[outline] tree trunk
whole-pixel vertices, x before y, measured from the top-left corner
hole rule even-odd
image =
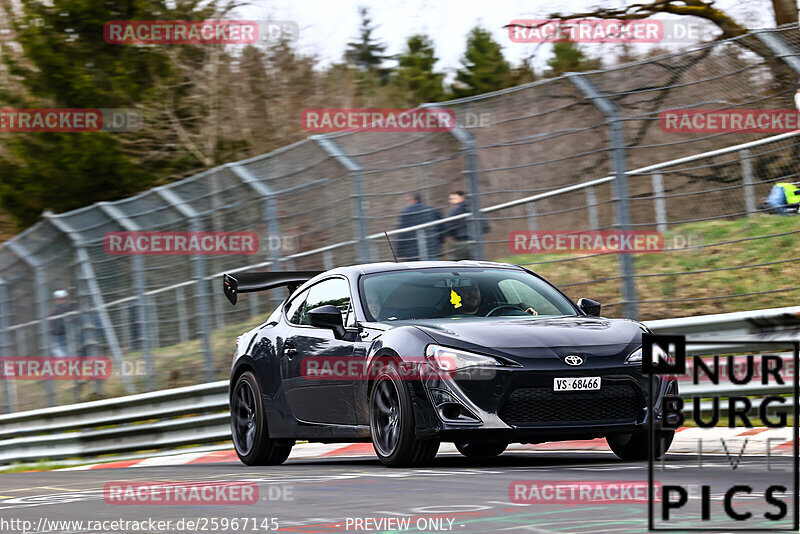
[[[786,24],[798,22],[798,8],[796,0],[772,0],[772,2],[775,18],[776,25],[779,26]]]

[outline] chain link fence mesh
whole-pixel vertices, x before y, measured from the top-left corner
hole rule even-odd
[[[717,237],[716,229],[695,226],[715,221],[751,221],[775,182],[797,182],[800,136],[785,134],[748,148],[723,151],[643,171],[637,170],[766,138],[765,134],[742,130],[717,133],[669,132],[660,127],[663,110],[792,109],[795,87],[785,82],[800,77],[788,59],[800,51],[800,33],[794,25],[582,75],[599,93],[587,96],[568,75],[484,95],[435,105],[453,110],[462,127],[452,132],[347,132],[316,136],[261,156],[213,169],[190,178],[119,201],[103,203],[59,215],[47,214],[41,222],[0,246],[0,350],[4,356],[52,356],[59,346],[72,356],[110,356],[115,368],[110,379],[84,383],[3,381],[3,411],[24,410],[94,398],[173,387],[227,378],[234,336],[262,321],[284,295],[251,294],[235,307],[227,305],[221,290],[221,273],[236,269],[318,270],[364,262],[393,260],[384,232],[397,230],[398,216],[413,192],[444,216],[451,190],[464,190],[481,211],[487,230],[467,219],[432,225],[433,233],[468,223],[484,259],[521,263],[551,279],[571,296],[602,297],[607,316],[623,314],[622,278],[633,278],[640,320],[675,316],[686,310],[708,312],[732,310],[731,300],[769,293],[775,306],[796,295],[797,258],[777,259],[746,256],[731,264],[730,253],[758,240],[792,249],[800,228],[786,224],[772,234],[750,235],[745,225],[736,239]],[[619,254],[514,255],[509,247],[509,234],[521,230],[574,231],[616,229],[621,201],[613,188],[613,149],[624,149],[631,229],[665,231],[664,252],[636,258],[632,274],[619,270]],[[131,256],[107,254],[103,241],[109,231],[252,231],[259,236],[260,249],[253,255],[173,256],[163,255]],[[724,294],[696,291],[727,273],[734,282]],[[613,119],[622,123],[625,147],[614,147],[608,131]],[[455,245],[449,237],[428,258],[449,258]],[[772,275],[781,287],[763,290],[749,281]],[[765,43],[766,34],[792,53],[779,55]],[[619,115],[608,117],[597,98],[613,105]],[[701,254],[714,259],[710,268],[694,261]],[[53,295],[63,289],[70,295],[56,304]],[[63,325],[66,339],[53,339]],[[577,185],[604,178],[591,187]]]

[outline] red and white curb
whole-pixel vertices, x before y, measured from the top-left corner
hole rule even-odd
[[[793,431],[792,427],[775,429],[763,428],[744,429],[683,427],[677,432],[669,453],[697,453],[701,446],[703,454],[724,454],[767,455],[791,455],[793,450]],[[222,450],[168,454],[146,458],[130,459],[65,468],[60,470],[85,470],[117,468],[169,466],[199,464],[239,462],[233,449]],[[294,446],[289,459],[308,459],[330,457],[352,458],[357,457],[375,457],[371,443],[335,444],[301,443]],[[604,439],[551,442],[533,445],[511,444],[509,452],[566,451],[610,451]],[[458,453],[456,447],[451,443],[442,443],[438,454]]]

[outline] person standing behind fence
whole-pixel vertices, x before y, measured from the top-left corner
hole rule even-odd
[[[437,259],[440,252],[441,234],[438,226],[422,229],[425,247],[427,254],[425,255],[419,250],[418,231],[405,232],[397,235],[396,246],[396,253],[399,261],[405,261]],[[401,213],[398,222],[397,229],[405,228],[435,221],[441,219],[441,214],[434,208],[423,203],[421,195],[417,192],[408,196],[408,204]]]
[[[454,240],[450,254],[454,261],[471,259],[474,255],[473,249],[475,241],[471,239],[469,227],[470,223],[469,217],[459,220],[445,223],[444,227],[443,238],[449,236]],[[462,190],[457,190],[450,193],[448,199],[451,207],[447,215],[447,217],[471,213],[471,207]],[[486,234],[489,229],[488,223],[481,219],[481,233]]]

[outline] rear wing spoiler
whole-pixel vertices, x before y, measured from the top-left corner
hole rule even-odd
[[[226,297],[234,306],[237,302],[239,293],[257,292],[282,287],[288,287],[291,292],[304,283],[325,271],[290,271],[286,272],[242,272],[223,275],[223,288]]]

